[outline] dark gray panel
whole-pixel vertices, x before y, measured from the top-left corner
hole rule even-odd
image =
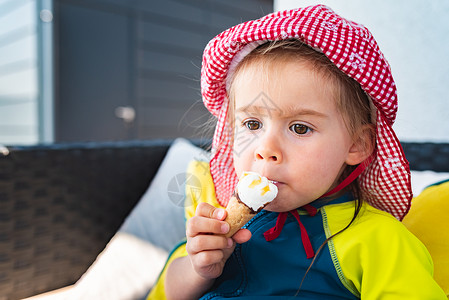
[[[165,99],[180,103],[191,103],[201,99],[200,92],[199,83],[189,79],[185,79],[181,77],[168,76],[163,80],[162,72],[155,72],[153,76],[146,78],[139,78],[138,83],[140,83],[138,95],[141,95],[139,99]],[[145,105],[152,105],[149,103]]]
[[[200,86],[200,74],[202,51],[209,40],[227,28],[243,21],[256,18],[272,11],[272,1],[262,0],[243,0],[235,1],[213,0],[132,0],[55,0],[56,46],[60,58],[56,61],[58,86],[56,116],[57,141],[114,140],[174,137],[197,137],[200,124],[210,116],[201,103]],[[114,113],[116,106],[127,106],[136,109],[136,118],[132,124],[128,124],[117,118]],[[177,125],[168,120],[177,120]]]
[[[114,116],[115,107],[128,104],[129,91],[128,28],[128,19],[123,16],[105,12],[95,11],[82,7],[67,5],[61,5],[59,26],[59,31],[63,33],[59,38],[59,103],[57,111],[57,141],[99,140],[120,139],[127,138],[126,128],[122,127],[122,121]]]
[[[152,43],[159,43],[165,45],[172,45],[179,48],[170,47],[174,50],[178,50],[180,56],[186,50],[191,52],[193,51],[197,54],[201,54],[209,39],[203,33],[195,31],[189,31],[182,27],[174,28],[155,23],[143,21],[139,23],[139,47],[149,47],[148,45]]]

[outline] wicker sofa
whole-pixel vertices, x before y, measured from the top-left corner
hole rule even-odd
[[[0,299],[20,299],[69,285],[75,283],[89,267],[120,227],[127,216],[145,192],[173,141],[169,140],[150,140],[121,142],[43,145],[33,146],[9,147],[0,154]],[[449,144],[423,143],[402,143],[412,170],[433,170],[437,172],[449,172]]]

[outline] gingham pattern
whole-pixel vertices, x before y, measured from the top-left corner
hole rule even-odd
[[[273,13],[260,19],[246,22],[233,27],[220,34],[207,44],[203,57],[201,84],[203,100],[206,106],[218,119],[217,125],[213,141],[213,154],[211,162],[211,173],[215,184],[217,197],[222,206],[226,204],[236,185],[237,179],[233,166],[231,135],[230,129],[226,122],[228,105],[226,94],[226,82],[229,66],[236,53],[246,45],[255,41],[281,40],[295,38],[322,52],[342,71],[359,82],[364,90],[372,99],[378,110],[377,119],[377,150],[375,159],[371,164],[359,177],[359,181],[368,201],[374,206],[390,213],[401,221],[408,211],[412,195],[411,191],[409,166],[398,140],[391,127],[396,117],[397,107],[396,89],[389,65],[371,34],[363,25],[344,19],[325,6],[319,5],[305,8]]]

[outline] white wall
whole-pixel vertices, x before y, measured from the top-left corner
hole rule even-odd
[[[399,108],[397,119],[394,128],[401,141],[416,141],[449,142],[449,97],[446,89],[449,85],[449,18],[449,1],[445,0],[424,1],[420,0],[378,0],[374,1],[362,0],[324,0],[320,1],[306,0],[274,0],[276,10],[280,10],[301,7],[319,3],[327,5],[344,17],[363,24],[370,29],[390,64],[398,88]]]
[[[0,0],[0,143],[9,144],[30,144],[38,142],[38,95],[37,54],[36,5],[35,0],[24,0],[18,1]]]
[[[53,105],[52,28],[52,0],[0,0],[0,144],[12,145],[17,144],[34,144],[38,142],[47,143],[53,141]]]

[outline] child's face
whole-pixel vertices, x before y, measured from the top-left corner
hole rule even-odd
[[[235,82],[235,109],[234,164],[238,177],[245,171],[255,171],[275,182],[279,190],[278,197],[265,209],[273,211],[288,211],[312,202],[337,185],[338,179],[346,164],[353,164],[350,158],[353,147],[353,142],[340,113],[337,109],[332,92],[333,86],[315,74],[307,63],[291,62],[280,63],[270,68],[272,76],[267,80],[265,75],[253,65],[237,75],[242,77]]]

